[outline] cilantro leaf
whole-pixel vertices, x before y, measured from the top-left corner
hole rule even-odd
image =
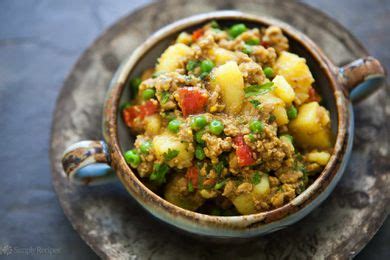
[[[257,108],[261,103],[257,100],[252,100],[248,101],[254,106],[252,107]]]
[[[252,85],[244,89],[245,93],[245,97],[249,97],[259,95],[265,94],[273,90],[274,86],[274,83],[272,82],[268,82],[261,85]]]
[[[218,175],[222,175],[221,174],[224,168],[224,165],[222,161],[220,162],[215,165],[214,164],[214,169]]]
[[[164,91],[163,93],[162,91],[161,98],[161,103],[164,104],[168,102],[169,101],[170,93],[166,91]]]
[[[169,165],[156,163],[153,167],[153,171],[149,178],[152,181],[160,185],[165,182],[166,182],[166,178],[165,177],[168,172],[169,172],[169,167],[167,166]]]
[[[256,185],[260,183],[261,179],[261,177],[259,173],[260,172],[255,172],[252,176],[252,184]]]
[[[168,149],[168,152],[167,152],[163,154],[164,158],[165,161],[169,161],[176,157],[179,153],[179,151],[174,149]]]

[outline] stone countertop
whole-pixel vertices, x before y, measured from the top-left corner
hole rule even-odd
[[[51,121],[56,99],[63,81],[78,57],[85,49],[104,29],[129,12],[150,2],[146,0],[129,1],[121,0],[69,0],[65,1],[33,0],[18,1],[4,0],[0,3],[0,132],[1,139],[0,160],[2,195],[0,199],[0,254],[6,246],[21,250],[8,257],[23,258],[32,257],[38,259],[54,257],[58,259],[93,259],[98,258],[72,228],[61,209],[51,183],[48,151]],[[325,0],[306,0],[313,6],[323,11],[337,20],[351,31],[364,45],[372,55],[380,59],[389,71],[390,65],[390,35],[387,28],[390,23],[390,1],[382,0],[367,1],[363,0],[347,1]],[[357,258],[390,259],[390,251],[387,244],[390,239],[390,223],[388,219],[379,232]]]

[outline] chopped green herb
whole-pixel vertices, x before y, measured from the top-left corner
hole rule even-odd
[[[187,187],[188,185],[188,190],[189,192],[193,192],[194,190],[193,185],[191,181],[189,181]]]
[[[260,183],[261,179],[261,177],[259,173],[260,172],[255,172],[252,176],[252,184],[256,185]]]
[[[252,38],[248,40],[247,39],[246,44],[254,46],[252,45],[259,45],[260,41],[259,38]]]
[[[205,154],[203,148],[201,146],[197,145],[195,151],[195,157],[199,160],[203,160],[205,158]]]
[[[204,131],[199,131],[195,133],[195,139],[197,143],[201,144],[205,144],[205,142],[206,141],[202,140],[202,137],[204,133]]]
[[[244,89],[245,93],[245,97],[249,97],[259,95],[265,94],[273,90],[274,84],[273,82],[268,82],[261,85],[252,85]]]
[[[257,100],[252,100],[248,101],[254,106],[252,107],[257,108],[261,103]]]
[[[132,78],[129,83],[130,87],[130,96],[132,99],[136,96],[138,92],[139,86],[141,83],[142,82],[141,78],[137,77],[133,78]]]
[[[221,216],[222,214],[221,210],[218,208],[213,208],[212,210],[211,208],[210,215],[217,216]]]
[[[215,184],[214,189],[218,190],[225,186],[226,181],[225,180],[220,182],[219,182]]]
[[[166,91],[165,91],[161,93],[161,103],[164,104],[168,102],[170,97],[170,93]]]
[[[224,163],[221,161],[217,163],[218,164],[213,165],[215,171],[218,175],[219,176],[221,175],[224,168]]]
[[[269,123],[271,123],[275,121],[276,119],[275,115],[271,114],[269,118]]]
[[[197,60],[189,60],[186,66],[187,71],[192,71],[197,67],[199,66],[200,62]]]
[[[164,164],[155,163],[153,167],[153,171],[149,178],[152,181],[160,185],[165,182],[166,182],[166,175],[169,171],[169,169],[168,165]]]
[[[176,157],[179,153],[179,151],[174,149],[168,149],[168,151],[167,152],[163,154],[164,158],[165,161],[169,161]]]
[[[127,108],[132,106],[131,102],[127,102],[123,103],[120,107],[121,112],[122,111]]]

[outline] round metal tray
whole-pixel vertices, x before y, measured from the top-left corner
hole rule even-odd
[[[222,0],[210,1],[203,0],[191,1],[165,0],[147,6],[123,18],[101,35],[82,55],[66,80],[57,102],[52,129],[51,156],[53,183],[63,209],[73,226],[90,247],[102,258],[131,258],[182,259],[215,258],[221,259],[252,258],[258,259],[268,257],[277,259],[287,257],[298,259],[318,257],[351,257],[361,250],[380,227],[387,215],[386,206],[389,202],[389,160],[385,157],[388,144],[385,122],[385,100],[384,89],[355,107],[356,116],[355,120],[356,132],[353,152],[347,171],[331,196],[317,209],[301,221],[285,229],[244,244],[228,246],[195,240],[170,229],[147,214],[127,193],[119,182],[96,187],[77,187],[69,184],[62,174],[61,157],[65,148],[74,142],[85,139],[101,139],[101,118],[103,101],[108,84],[121,59],[126,56],[153,32],[165,25],[181,18],[195,14],[214,10],[235,9],[258,15],[271,16],[291,24],[311,37],[337,65],[342,65],[359,57],[367,56],[367,52],[353,36],[339,24],[322,13],[301,3],[272,0],[257,1],[253,0],[227,1]]]

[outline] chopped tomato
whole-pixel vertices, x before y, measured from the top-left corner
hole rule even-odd
[[[198,184],[198,179],[199,171],[197,167],[195,166],[193,166],[187,169],[186,176],[187,180],[191,182],[192,186],[195,188],[197,188]]]
[[[206,91],[202,89],[195,87],[186,87],[178,90],[179,94],[179,105],[182,111],[183,115],[185,117],[192,114],[197,114],[205,111],[205,108],[207,104],[208,99],[208,95]]]
[[[157,103],[150,100],[145,103],[141,105],[136,105],[125,108],[122,112],[123,118],[126,125],[133,128],[138,128],[142,126],[143,120],[146,116],[152,115],[156,113],[158,111],[158,107]]]
[[[269,43],[265,41],[262,41],[261,44],[264,48],[268,48],[269,47]]]
[[[253,157],[251,148],[246,144],[242,135],[241,135],[234,137],[234,144],[237,146],[236,151],[237,160],[240,167],[241,166],[242,167],[252,165],[255,161]]]
[[[196,30],[192,33],[192,40],[195,41],[201,37],[204,33],[204,30],[205,29],[201,28]]]
[[[314,101],[318,102],[321,101],[321,98],[313,87],[312,86],[309,90],[309,95],[308,102]]]

